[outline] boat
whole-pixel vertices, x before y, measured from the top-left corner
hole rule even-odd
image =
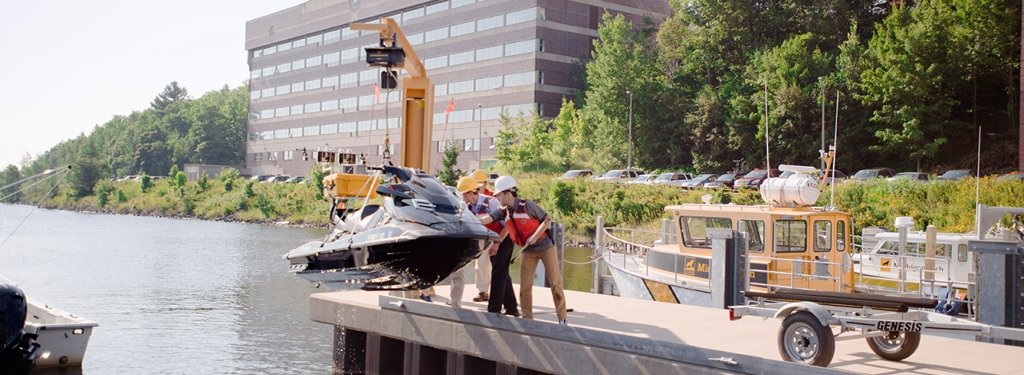
[[[59,310],[39,301],[27,297],[20,287],[12,281],[0,276],[0,365],[1,373],[26,374],[34,370],[47,369],[56,369],[62,373],[68,368],[81,367],[93,328],[99,326],[96,322]],[[0,187],[0,191],[16,187],[24,182],[38,178],[34,184],[58,176],[65,176],[70,170],[70,165],[65,168],[47,170],[35,175],[26,177],[8,185]]]
[[[377,175],[333,174],[324,178],[326,197],[331,197],[331,208],[344,207],[331,220],[335,224],[325,240],[308,242],[288,252],[283,258],[290,262],[290,272],[318,285],[339,289],[385,290],[417,290],[432,286],[477,257],[484,242],[498,239],[496,235],[481,224],[461,199],[431,175],[417,172],[409,168],[386,165],[377,169],[382,181],[378,184]],[[361,191],[365,194],[362,207],[348,211],[352,193]],[[369,200],[373,194],[380,196],[379,203]],[[369,187],[377,185],[376,189],[369,192]]]
[[[665,302],[704,306],[718,306],[720,302],[712,301],[712,260],[712,242],[709,229],[716,228],[741,232],[747,239],[748,291],[772,291],[782,287],[846,293],[853,292],[854,283],[852,263],[850,258],[852,222],[849,214],[831,208],[813,207],[821,191],[819,182],[810,175],[813,167],[782,165],[779,169],[795,172],[787,178],[770,178],[759,188],[766,205],[704,204],[683,204],[664,207],[673,216],[654,245],[649,245],[629,239],[633,234],[620,234],[616,228],[599,229],[601,238],[598,242],[624,251],[603,251],[602,255],[621,296]]]
[[[928,295],[938,296],[942,288],[952,288],[965,291],[970,284],[969,275],[974,272],[972,268],[975,261],[975,252],[968,252],[968,241],[977,239],[977,235],[962,233],[936,233],[934,254],[928,256],[926,249],[927,236],[925,232],[909,232],[906,237],[907,245],[904,255],[900,255],[900,235],[896,232],[881,232],[874,235],[874,245],[852,256],[853,261],[859,284],[869,289],[876,289],[884,291],[921,291]],[[900,277],[901,267],[904,271],[904,277]]]

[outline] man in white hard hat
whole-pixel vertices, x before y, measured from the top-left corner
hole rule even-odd
[[[545,275],[549,282],[559,324],[567,324],[567,310],[563,284],[554,243],[547,233],[551,220],[544,210],[534,202],[517,197],[517,182],[510,176],[501,176],[495,182],[495,196],[501,204],[500,208],[486,215],[478,216],[485,225],[495,221],[506,220],[505,224],[512,242],[523,248],[521,255],[523,259],[520,265],[521,278],[520,295],[523,317],[533,320],[532,298],[533,280],[538,261],[544,263]]]

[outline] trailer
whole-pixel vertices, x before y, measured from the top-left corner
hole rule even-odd
[[[864,338],[872,351],[881,358],[892,361],[899,361],[909,357],[917,350],[923,332],[950,333],[961,335],[972,335],[980,338],[1024,341],[1024,329],[988,325],[965,319],[919,309],[933,308],[939,301],[927,298],[827,292],[792,289],[782,289],[772,292],[744,292],[751,304],[729,307],[731,321],[747,316],[782,319],[782,323],[777,339],[779,353],[783,360],[825,367],[831,364],[835,351],[835,342]]]

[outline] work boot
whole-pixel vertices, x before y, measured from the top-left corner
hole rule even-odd
[[[472,300],[475,302],[485,302],[489,300],[489,294],[486,292],[480,292],[476,298],[475,296]]]

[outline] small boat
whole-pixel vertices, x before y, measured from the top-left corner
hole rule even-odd
[[[395,166],[383,166],[376,175],[333,174],[324,178],[326,196],[332,198],[332,221],[335,225],[325,240],[309,242],[290,251],[283,257],[291,263],[289,271],[311,282],[336,289],[391,290],[413,290],[427,288],[439,282],[477,257],[484,241],[497,240],[497,236],[481,224],[461,199],[437,180],[434,176]],[[344,199],[354,192],[362,192],[364,202],[361,208],[351,211],[343,209],[349,205]],[[371,204],[370,198],[376,194],[382,197],[379,204]],[[384,183],[377,185],[381,173]]]
[[[780,169],[796,172],[788,178],[771,178],[761,185],[761,194],[768,205],[700,204],[687,204],[668,206],[664,209],[673,215],[657,246],[648,246],[626,238],[636,238],[634,233],[616,234],[614,228],[605,229],[601,234],[608,241],[609,248],[618,247],[626,251],[605,251],[603,256],[620,295],[627,297],[702,306],[717,306],[721,301],[712,301],[711,265],[719,259],[712,259],[712,242],[709,229],[717,228],[741,232],[747,239],[749,277],[746,282],[753,291],[771,291],[782,287],[846,293],[853,291],[854,284],[850,240],[852,221],[849,214],[831,209],[812,206],[821,191],[819,182],[808,174],[815,168],[796,166],[781,166]]]
[[[971,283],[968,275],[973,273],[975,253],[968,251],[968,240],[977,240],[977,235],[960,233],[937,233],[934,254],[926,254],[926,232],[910,232],[907,236],[907,247],[905,253],[901,254],[900,247],[899,232],[882,232],[874,235],[874,245],[852,256],[853,262],[861,284],[868,288],[876,288],[880,290],[901,290],[900,273],[902,267],[904,273],[902,290],[909,291],[922,290],[926,295],[939,296],[941,288],[951,287],[960,290],[966,290]]]

